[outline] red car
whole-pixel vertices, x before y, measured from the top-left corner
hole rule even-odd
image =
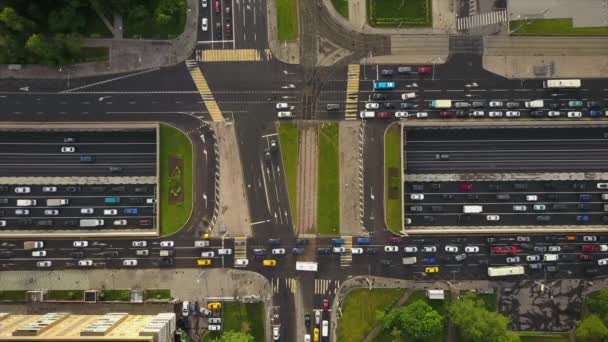
[[[376,117],[379,118],[392,118],[394,115],[390,112],[382,111],[378,111],[380,112],[376,112]]]
[[[579,260],[584,261],[591,261],[593,260],[593,256],[588,254],[579,254],[578,256]]]
[[[215,9],[215,13],[219,14],[221,10],[221,8],[220,1],[215,1],[215,5],[214,3]]]
[[[581,248],[582,252],[598,252],[601,250],[599,245],[582,245]]]
[[[507,254],[512,253],[510,254],[515,254],[521,251],[521,249],[516,246],[495,246],[494,248],[494,252],[498,254]]]
[[[453,111],[441,111],[440,113],[440,117],[447,118],[452,118],[454,116],[455,112]]]
[[[323,301],[323,311],[328,311],[329,309],[329,300],[326,298],[324,298]]]
[[[389,237],[388,241],[389,243],[393,243],[397,244],[400,243],[400,238],[395,236],[390,236],[392,237]]]
[[[460,190],[463,191],[469,191],[473,190],[473,184],[467,183],[461,183],[460,186]]]
[[[424,66],[426,67],[418,67],[417,70],[419,74],[428,74],[432,72],[432,67],[428,66]]]

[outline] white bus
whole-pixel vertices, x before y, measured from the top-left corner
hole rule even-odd
[[[581,86],[581,80],[577,79],[565,79],[563,80],[547,80],[543,81],[543,84],[544,88],[580,88]]]
[[[488,267],[488,276],[492,277],[501,276],[520,275],[525,273],[524,267],[522,266],[505,266],[503,267]]]

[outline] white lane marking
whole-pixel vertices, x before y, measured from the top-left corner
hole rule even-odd
[[[151,68],[153,69],[148,69],[143,71],[134,73],[127,75],[122,76],[94,83],[62,91],[59,93],[69,93],[73,91],[74,90],[82,89],[94,86],[111,82],[131,77],[155,71],[160,70],[160,68]]]

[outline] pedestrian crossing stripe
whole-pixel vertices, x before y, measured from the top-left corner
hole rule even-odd
[[[245,62],[260,61],[266,61],[272,59],[272,52],[268,49],[263,50],[249,49],[211,49],[207,50],[203,50],[200,58],[202,62],[237,62],[241,61]]]
[[[345,107],[345,120],[355,120],[357,117],[358,100],[359,90],[360,68],[360,64],[349,64],[347,70],[346,102]]]
[[[335,294],[336,294],[340,286],[340,281],[335,280],[319,279],[315,279],[315,283],[314,294],[320,295]]]
[[[509,21],[508,20],[508,13],[506,9],[501,11],[496,11],[488,12],[476,15],[472,15],[467,17],[462,17],[457,19],[457,30],[466,30],[470,28],[480,27]]]
[[[235,259],[247,259],[247,238],[245,237],[236,237],[234,238],[235,250]]]
[[[343,247],[345,248],[345,253],[342,253],[340,257],[340,264],[342,267],[346,267],[351,266],[352,262],[352,236],[343,236],[341,237],[344,241]]]
[[[275,295],[276,294],[280,293],[282,287],[286,288],[287,289],[293,294],[295,294],[297,287],[297,283],[296,279],[292,278],[286,278],[282,279],[278,278],[271,278],[271,285],[272,291]]]
[[[186,64],[197,89],[201,95],[204,103],[213,121],[218,122],[224,121],[224,118],[218,105],[214,98],[206,80],[196,61],[187,60]]]

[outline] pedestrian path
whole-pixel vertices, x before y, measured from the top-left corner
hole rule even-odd
[[[506,9],[501,11],[494,11],[466,17],[457,18],[457,30],[466,30],[472,28],[480,27],[488,25],[496,24],[508,21],[508,13]]]
[[[273,294],[279,294],[283,288],[284,289],[287,290],[293,294],[295,294],[297,286],[297,282],[295,278],[272,278],[270,279],[271,283],[271,286]]]
[[[340,286],[340,281],[336,280],[319,279],[315,279],[315,285],[314,294],[323,295],[328,295],[332,294],[335,295]]]
[[[238,61],[248,62],[267,61],[272,58],[272,52],[268,49],[263,50],[249,49],[211,49],[207,50],[202,50],[200,61],[205,62],[240,62]]]
[[[213,121],[218,122],[224,121],[224,117],[223,117],[218,105],[213,96],[207,82],[200,69],[197,62],[193,60],[186,60],[186,65],[197,88],[202,97],[204,103]]]
[[[341,237],[344,241],[343,247],[345,248],[345,252],[341,254],[340,259],[340,263],[341,267],[347,267],[351,266],[352,262],[352,251],[351,253],[352,245],[352,236],[341,236]]]
[[[360,69],[360,64],[349,64],[347,71],[347,85],[346,96],[345,119],[348,120],[357,120],[358,99],[359,91]]]
[[[234,239],[235,259],[247,259],[247,238],[245,237],[235,237]]]

